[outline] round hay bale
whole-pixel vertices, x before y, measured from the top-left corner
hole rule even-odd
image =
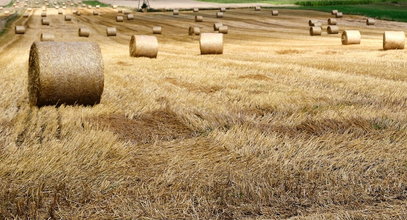
[[[405,33],[402,31],[385,31],[383,35],[383,49],[385,50],[400,49],[404,49],[405,47]]]
[[[134,15],[132,14],[128,14],[127,16],[127,20],[134,20]]]
[[[78,12],[77,10],[75,14],[78,16],[81,16],[81,12],[78,10]]]
[[[88,9],[92,9],[92,6],[90,5],[87,6]]]
[[[174,9],[173,11],[173,15],[179,15],[179,10],[178,9]]]
[[[23,17],[26,18],[30,17],[29,16],[29,13],[24,13]]]
[[[93,15],[98,16],[99,14],[99,12],[95,10],[93,11]]]
[[[375,25],[375,19],[371,18],[367,18],[366,20],[366,24],[369,25]]]
[[[202,33],[200,37],[200,47],[201,55],[210,54],[223,54],[223,34],[219,33]]]
[[[41,17],[47,17],[47,13],[46,12],[42,12],[41,15]]]
[[[63,14],[63,10],[61,9],[59,9],[58,12],[59,15],[62,15]]]
[[[310,25],[308,26],[314,27],[318,27],[322,26],[322,23],[320,21],[316,20],[309,20],[308,24]]]
[[[272,10],[271,12],[272,16],[278,16],[279,15],[279,11],[277,10]]]
[[[341,12],[337,12],[336,14],[336,18],[342,18],[343,17],[343,13]]]
[[[255,11],[261,11],[261,7],[260,6],[256,6],[255,9]]]
[[[221,26],[222,28],[223,24],[219,22],[220,23],[216,23],[213,25],[214,31],[218,31]]]
[[[193,12],[195,13],[199,12],[199,8],[193,8]]]
[[[47,18],[42,18],[41,21],[42,25],[50,25],[50,20]]]
[[[335,25],[331,25],[327,27],[327,33],[330,34],[338,34],[339,32],[339,27]]]
[[[72,16],[68,15],[65,15],[65,21],[71,21],[72,20]]]
[[[100,5],[96,5],[96,8],[99,9],[100,7]]]
[[[312,26],[314,27],[310,27],[309,31],[311,36],[320,36],[322,33],[322,28],[319,26]]]
[[[158,53],[158,42],[156,37],[154,36],[140,35],[133,35],[131,38],[129,48],[130,56],[133,57],[141,57],[156,58]]]
[[[161,34],[162,32],[162,27],[160,26],[155,26],[151,29],[153,30],[153,34]]]
[[[106,33],[108,37],[111,36],[116,36],[117,34],[117,29],[114,27],[107,27],[106,29]]]
[[[124,18],[123,20],[123,16],[116,16],[116,22],[123,22]]]
[[[15,34],[25,34],[26,28],[23,26],[15,26]]]
[[[217,12],[216,15],[217,18],[223,18],[224,15],[223,12]]]
[[[361,35],[359,31],[357,30],[346,30],[344,31],[343,31],[341,39],[343,45],[360,44],[361,40]]]
[[[48,33],[42,33],[40,37],[40,40],[43,41],[54,41],[55,37],[54,34]]]
[[[220,33],[224,34],[228,34],[228,26],[221,26],[218,31]]]
[[[32,106],[57,105],[64,104],[73,105],[92,105],[100,103],[102,93],[104,86],[104,73],[103,61],[100,48],[96,43],[88,42],[34,42],[31,47],[29,59],[28,81],[29,101]]]
[[[127,15],[131,13],[132,12],[128,10],[124,10],[123,13],[125,15]]]
[[[90,30],[88,28],[82,27],[83,28],[79,28],[78,32],[78,36],[81,37],[89,37],[90,35]]]
[[[220,8],[220,12],[226,12],[226,8],[225,7],[221,7],[223,8]]]
[[[328,25],[337,25],[337,20],[334,18],[329,18],[328,21]]]
[[[195,16],[195,22],[203,22],[203,16]]]
[[[332,10],[331,13],[332,15],[336,15],[338,12],[338,10]]]
[[[189,35],[200,35],[201,31],[200,32],[200,27],[198,27],[190,26],[189,29]]]
[[[118,6],[117,5],[113,5],[112,7],[113,9],[117,9]]]

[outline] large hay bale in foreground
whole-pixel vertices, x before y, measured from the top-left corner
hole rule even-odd
[[[44,25],[50,25],[50,20],[47,18],[42,18],[41,20],[41,24]]]
[[[219,33],[202,33],[200,37],[200,50],[202,55],[209,54],[223,54],[223,34]]]
[[[399,49],[404,49],[405,47],[405,33],[402,31],[385,31],[383,35],[383,48],[384,50]]]
[[[117,34],[117,29],[114,27],[107,27],[106,29],[106,33],[108,37],[111,36],[116,36]]]
[[[311,36],[318,36],[322,34],[322,28],[318,26],[314,26],[316,27],[310,27],[309,31]]]
[[[48,33],[42,33],[40,37],[40,40],[43,41],[54,41],[55,39],[55,38],[54,34]]]
[[[179,10],[178,9],[174,9],[173,11],[173,15],[179,15]]]
[[[224,26],[222,25],[224,24],[219,22],[217,23],[216,23],[213,25],[214,31],[218,31],[220,27]]]
[[[221,26],[218,31],[220,33],[224,34],[228,34],[228,26]]]
[[[369,25],[375,25],[375,21],[376,23],[375,19],[371,18],[367,18],[366,20],[366,24]]]
[[[360,44],[361,40],[361,35],[359,31],[357,30],[346,30],[344,31],[343,31],[341,39],[343,45]]]
[[[200,27],[198,27],[190,26],[189,29],[189,35],[200,35],[201,31],[200,32]]]
[[[195,16],[195,22],[203,22],[203,16]]]
[[[123,16],[116,16],[116,22],[123,22],[124,18],[123,20]]]
[[[337,20],[334,18],[329,18],[328,21],[328,25],[337,25]]]
[[[80,28],[79,27],[78,33],[79,37],[89,37],[90,35],[90,30],[88,28],[84,27]]]
[[[72,16],[68,15],[65,15],[65,21],[71,21],[72,20]]]
[[[160,26],[155,26],[151,29],[153,30],[153,34],[161,34],[162,32],[162,27]]]
[[[133,57],[141,57],[156,58],[158,54],[158,41],[156,37],[155,36],[139,35],[133,35],[131,38],[129,48],[130,56]]]
[[[92,105],[100,102],[104,86],[104,72],[103,61],[100,48],[96,43],[84,42],[34,42],[31,47],[29,61],[28,82],[29,100],[31,105],[37,106],[67,104]]]
[[[327,27],[327,33],[330,34],[338,34],[339,32],[339,27],[335,25],[331,25]]]
[[[15,34],[25,34],[26,28],[23,26],[15,26]]]

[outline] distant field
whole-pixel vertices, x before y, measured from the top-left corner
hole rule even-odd
[[[224,3],[251,3],[255,2],[262,3],[289,4],[296,4],[302,6],[301,9],[305,9],[323,11],[329,12],[333,9],[338,9],[346,14],[350,14],[361,15],[387,20],[402,21],[407,22],[407,0],[399,1],[365,0],[354,0],[356,1],[349,0],[335,1],[337,0],[327,1],[313,0],[309,1],[297,0],[267,0],[263,1],[247,0],[200,0],[202,1]]]

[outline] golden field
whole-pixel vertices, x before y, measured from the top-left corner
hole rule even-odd
[[[380,21],[373,27],[366,26],[362,17],[345,15],[339,22],[341,30],[356,29],[362,32],[362,44],[342,47],[339,35],[308,36],[308,20],[312,18],[326,21],[331,15],[319,12],[281,9],[279,17],[272,17],[269,10],[236,9],[227,11],[223,19],[215,19],[215,10],[201,11],[205,22],[195,24],[192,11],[173,16],[171,12],[137,13],[134,20],[116,24],[114,9],[102,8],[100,17],[91,15],[93,10],[81,9],[82,17],[75,16],[73,22],[66,22],[56,9],[48,9],[51,26],[41,26],[39,8],[28,19],[20,18],[11,26],[23,24],[28,27],[26,35],[15,35],[12,30],[0,37],[0,219],[274,219],[407,219],[407,50],[382,51],[382,35],[385,30],[401,30],[407,32],[407,23]],[[54,32],[57,41],[95,41],[100,45],[104,61],[105,87],[101,103],[95,106],[31,107],[28,102],[27,81],[28,57],[31,44],[38,40],[42,32]],[[202,32],[213,32],[212,24],[220,20],[229,27],[229,34],[224,36],[224,55],[199,55],[199,37],[188,36],[188,26],[194,25],[202,26]],[[159,52],[157,59],[129,57],[128,45],[132,34],[151,34],[153,25],[163,26],[163,34],[158,36]],[[90,38],[78,38],[78,27],[90,27]],[[106,37],[105,30],[110,25],[118,28],[118,37]]]

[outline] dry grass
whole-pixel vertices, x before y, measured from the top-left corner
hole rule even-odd
[[[192,11],[173,17],[172,12],[139,14],[134,21],[115,22],[116,13],[111,9],[100,9],[101,16],[92,16],[92,10],[86,9],[71,22],[65,22],[55,9],[47,10],[52,27],[41,26],[40,10],[36,9],[28,20],[20,19],[12,25],[30,25],[26,34],[17,36],[11,31],[0,38],[0,111],[0,218],[43,219],[47,218],[78,219],[286,219],[407,219],[407,72],[407,51],[381,51],[383,30],[407,30],[407,23],[377,21],[375,27],[367,27],[362,17],[354,17],[362,22],[354,22],[348,17],[341,21],[341,28],[361,30],[363,39],[360,45],[342,46],[340,36],[308,36],[307,22],[309,18],[324,20],[331,16],[320,12],[280,10],[279,17],[271,17],[269,10],[229,10],[222,22],[233,30],[225,39],[224,55],[199,56],[199,38],[188,36],[186,29],[194,23]],[[93,107],[66,106],[37,108],[29,106],[27,87],[27,63],[30,44],[51,27],[56,41],[97,41],[101,47],[105,66],[105,90],[100,104]],[[160,56],[156,59],[129,57],[128,44],[131,35],[151,34],[151,26],[163,26],[165,32],[157,37],[160,43]],[[200,24],[203,32],[210,32],[216,20],[214,11],[200,11],[206,20]],[[90,38],[77,37],[78,25],[90,27],[92,34]],[[106,38],[105,26],[116,26],[119,34],[114,38]]]

